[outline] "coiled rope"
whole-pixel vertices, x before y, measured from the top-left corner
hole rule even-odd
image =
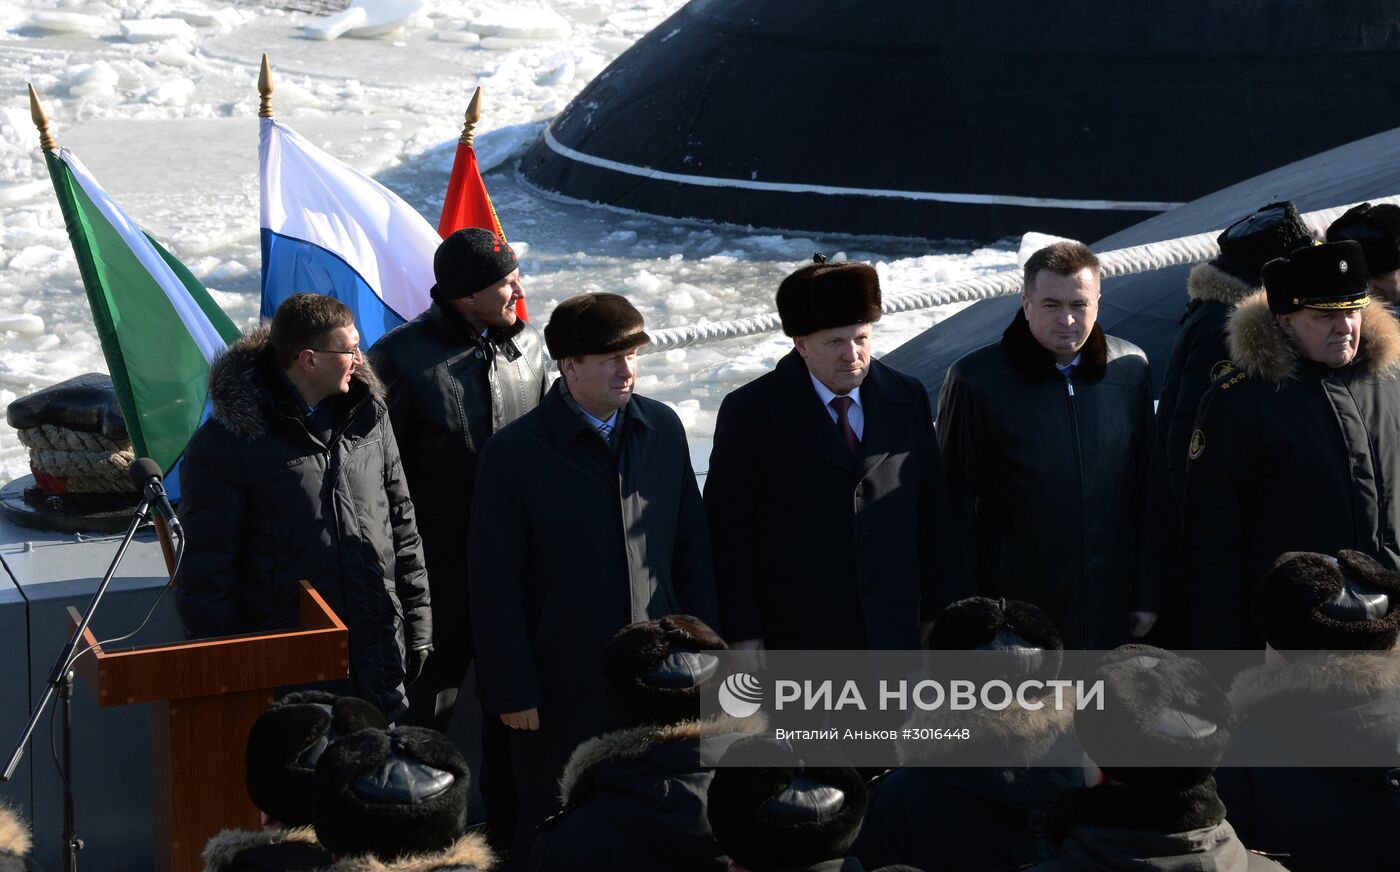
[[[1205,261],[1220,253],[1216,238],[1222,232],[1218,229],[1203,233],[1099,253],[1103,278],[1123,276]],[[1023,274],[1019,268],[937,285],[927,290],[884,296],[882,310],[886,313],[908,312],[957,303],[973,302],[1020,293]],[[779,330],[781,326],[778,314],[772,313],[740,319],[647,331],[652,341],[638,353],[652,353],[712,342],[757,335]],[[1344,212],[1358,204],[1354,203],[1305,213],[1303,219],[1315,236],[1321,238],[1326,228]],[[1400,205],[1400,196],[1367,199],[1372,204],[1388,203]]]
[[[111,439],[97,433],[79,431],[51,424],[42,424],[36,427],[17,430],[17,439],[30,450],[30,465],[39,483],[48,489],[63,493],[134,493],[135,489],[128,479],[127,470],[136,457],[129,441]]]

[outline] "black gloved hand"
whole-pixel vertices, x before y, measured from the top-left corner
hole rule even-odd
[[[415,683],[421,677],[429,655],[433,650],[431,645],[417,648],[410,649],[407,655],[404,683],[405,689]]]

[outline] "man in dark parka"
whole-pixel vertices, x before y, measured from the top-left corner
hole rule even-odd
[[[469,583],[483,705],[511,728],[511,761],[519,801],[513,863],[527,861],[535,827],[557,808],[557,779],[578,743],[616,727],[604,701],[600,654],[610,637],[629,623],[679,613],[691,614],[713,625],[718,624],[708,531],[682,424],[667,405],[634,394],[637,348],[649,341],[638,310],[617,294],[584,294],[566,300],[555,309],[544,334],[561,374],[539,406],[488,440],[481,454],[469,544]]]
[[[1334,553],[1345,548],[1367,553],[1391,570],[1400,564],[1400,372],[1400,325],[1386,306],[1370,306],[1366,267],[1359,244],[1350,241],[1307,247],[1264,266],[1265,290],[1238,304],[1227,327],[1234,371],[1205,394],[1188,453],[1183,551],[1193,647],[1263,651],[1263,641],[1251,620],[1250,606],[1268,569],[1282,552],[1300,550]]]
[[[212,365],[210,375],[211,418],[192,436],[183,461],[180,516],[189,541],[174,588],[182,620],[193,637],[293,628],[299,624],[299,579],[308,580],[349,628],[350,680],[354,694],[374,703],[391,722],[408,711],[404,684],[415,676],[431,646],[430,599],[414,512],[379,380],[361,354],[351,311],[338,301],[319,295],[298,293],[282,303],[269,326],[258,328],[230,346]]]
[[[918,381],[872,359],[872,324],[881,316],[879,279],[874,267],[858,262],[818,263],[802,268],[783,280],[776,297],[783,328],[796,345],[773,370],[726,396],[719,410],[705,491],[725,630],[732,644],[780,649],[918,649],[921,625],[956,595],[959,580],[943,561],[948,542],[946,493],[928,396]]]
[[[1282,555],[1267,577],[1254,611],[1269,647],[1266,663],[1239,674],[1229,693],[1237,721],[1225,760],[1216,776],[1230,822],[1248,846],[1283,856],[1292,872],[1387,872],[1400,862],[1400,655],[1395,649],[1400,626],[1400,577],[1359,552],[1343,551],[1336,556],[1295,552]]]
[[[1155,620],[1154,566],[1148,538],[1151,526],[1152,414],[1149,362],[1137,346],[1104,333],[1096,322],[1100,294],[1098,259],[1081,243],[1060,242],[1036,252],[1027,262],[1022,306],[999,342],[969,353],[951,366],[939,398],[937,428],[953,504],[955,545],[974,568],[979,594],[1025,600],[1042,608],[1061,633],[1066,649],[1109,648],[1147,632]]]
[[[384,335],[370,351],[370,359],[386,387],[389,412],[403,456],[404,472],[414,500],[432,592],[434,649],[423,674],[409,692],[412,722],[445,732],[473,654],[466,576],[469,511],[480,447],[494,432],[537,406],[548,384],[548,362],[539,330],[517,318],[516,303],[524,296],[517,259],[509,246],[492,231],[470,227],[453,233],[438,248],[434,260],[433,304],[419,316]]]

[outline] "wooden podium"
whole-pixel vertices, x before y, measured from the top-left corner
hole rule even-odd
[[[348,674],[348,632],[342,621],[306,581],[301,582],[299,629],[196,640],[106,652],[99,645],[74,664],[101,707],[152,703],[154,872],[201,872],[200,854],[208,839],[224,828],[259,829],[260,814],[246,794],[243,759],[251,725],[272,700],[277,687],[345,678]],[[68,608],[70,633],[80,624],[81,614]],[[90,629],[85,632],[82,645],[95,645],[96,639]]]

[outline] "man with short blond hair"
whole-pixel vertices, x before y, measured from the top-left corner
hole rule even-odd
[[[1104,333],[1096,323],[1100,298],[1100,270],[1097,257],[1083,244],[1065,241],[1040,249],[1026,262],[1022,306],[998,343],[973,351],[951,366],[939,397],[937,429],[952,496],[956,546],[974,569],[978,594],[1026,600],[1042,608],[1061,630],[1066,648],[1111,648],[1148,631],[1155,620],[1152,560],[1146,541],[1151,526],[1149,494],[1152,444],[1150,374],[1145,354],[1130,343]]]

